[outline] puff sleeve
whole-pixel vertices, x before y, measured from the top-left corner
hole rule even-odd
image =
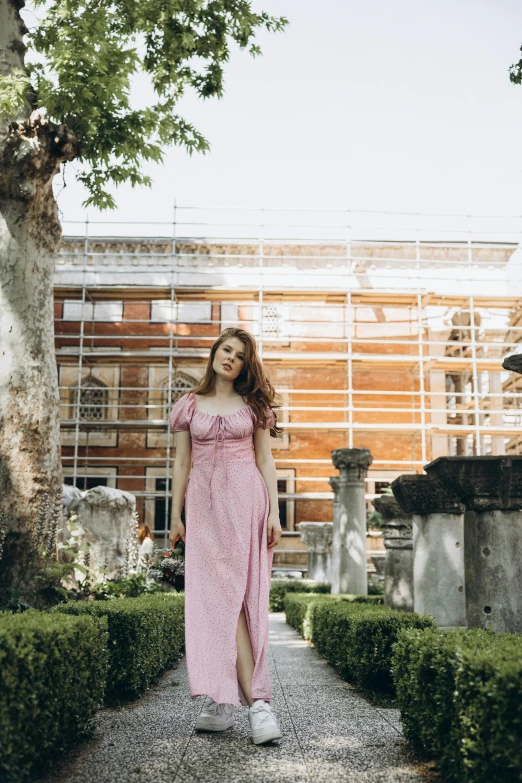
[[[173,431],[186,431],[190,429],[190,424],[194,408],[195,400],[193,393],[188,393],[179,398],[170,412],[169,419],[170,426]]]
[[[275,417],[271,407],[266,406],[265,410],[266,420],[266,429],[269,429],[273,427],[275,423]],[[256,429],[262,427],[262,421],[257,419],[257,417],[253,411],[254,423],[254,428]]]

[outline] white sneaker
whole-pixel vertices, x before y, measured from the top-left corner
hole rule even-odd
[[[257,699],[249,709],[249,721],[252,733],[254,744],[262,744],[283,737],[276,719],[271,710],[271,706],[262,699]]]
[[[222,731],[227,729],[234,725],[235,720],[234,713],[235,707],[231,704],[219,704],[211,699],[209,704],[205,706],[197,718],[195,726],[196,730],[211,731]]]

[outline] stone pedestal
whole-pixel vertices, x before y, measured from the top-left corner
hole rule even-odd
[[[413,555],[414,611],[433,616],[437,625],[444,627],[466,627],[466,615],[464,557],[464,507],[455,496],[448,492],[439,480],[425,475],[402,475],[392,483],[392,490],[403,511],[412,514],[413,532]]]
[[[333,465],[340,471],[338,489],[338,508],[337,519],[334,519],[334,554],[332,566],[332,592],[366,595],[367,591],[365,479],[372,459],[369,449],[349,448],[343,448],[332,451]]]
[[[308,551],[308,579],[320,582],[329,582],[331,574],[331,561],[332,533],[333,523],[325,522],[301,522],[299,526],[299,531],[301,535],[301,539],[306,546]]]
[[[487,456],[483,457],[441,457],[425,467],[428,474],[435,476],[465,504],[464,531],[464,554],[466,589],[466,615],[468,627],[488,628],[498,632],[522,633],[522,456]]]
[[[384,604],[391,608],[404,611],[414,611],[413,560],[412,521],[411,515],[403,511],[396,500],[392,495],[383,495],[372,501],[375,508],[383,517],[383,525],[384,545],[386,549],[385,566],[385,583]]]
[[[100,486],[84,492],[69,503],[69,513],[77,513],[78,523],[84,531],[85,541],[89,545],[90,565],[94,567],[104,567],[107,571],[106,578],[115,578],[125,567],[128,547],[133,527],[133,516],[136,506],[136,499],[132,494],[116,489]]]

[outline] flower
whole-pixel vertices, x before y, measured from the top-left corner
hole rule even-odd
[[[157,582],[166,582],[172,585],[179,586],[179,579],[184,577],[185,573],[184,550],[184,545],[181,541],[172,546],[171,551],[165,551],[160,557],[148,563],[148,575]]]

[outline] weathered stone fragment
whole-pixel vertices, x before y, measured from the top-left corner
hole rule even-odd
[[[330,582],[331,562],[332,536],[333,523],[327,522],[301,522],[299,526],[299,531],[301,535],[301,539],[307,547],[308,551],[308,579],[321,582]]]
[[[412,524],[411,515],[403,511],[393,495],[383,495],[372,501],[375,508],[383,517],[383,525],[384,545],[386,549],[385,566],[385,586],[384,603],[391,608],[404,611],[413,611],[414,605]]]

